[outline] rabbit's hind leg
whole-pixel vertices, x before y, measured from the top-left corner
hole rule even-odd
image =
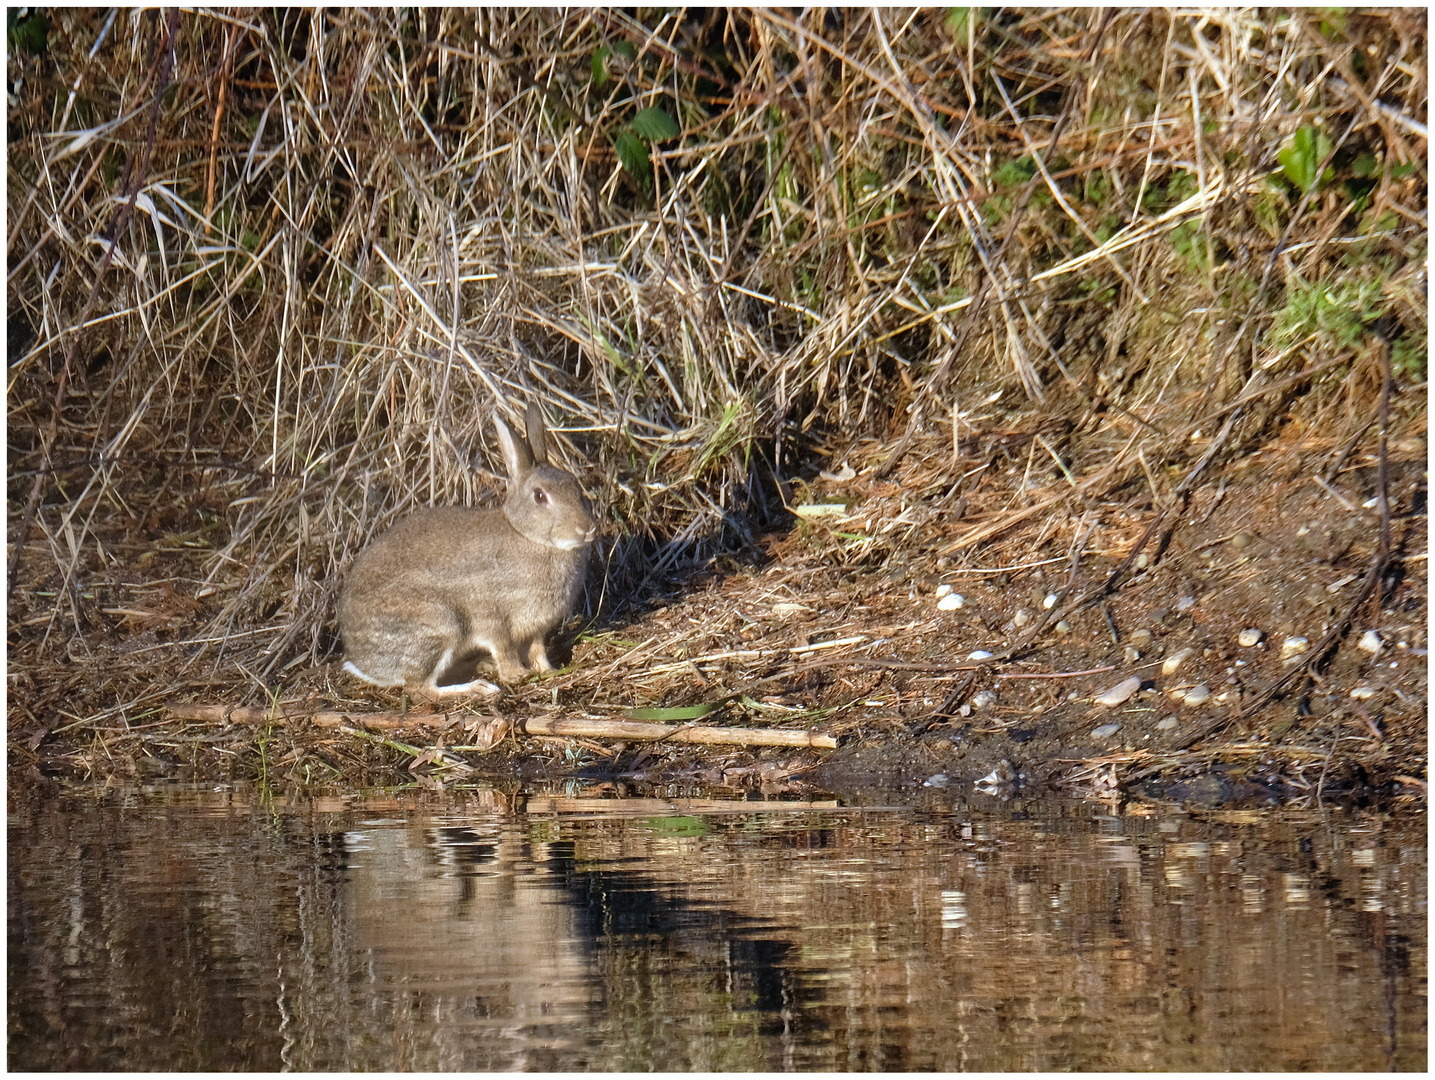
[[[383,687],[424,685],[445,670],[452,660],[460,634],[457,617],[449,608],[435,604],[417,610],[379,611],[345,628],[345,670],[370,683]]]

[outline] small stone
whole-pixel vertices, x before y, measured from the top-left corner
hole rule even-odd
[[[1136,664],[1141,658],[1141,652],[1133,645],[1128,644],[1124,649],[1124,661],[1128,666]]]
[[[1154,621],[1158,623],[1163,623],[1170,617],[1171,613],[1169,609],[1163,608],[1159,608],[1152,611],[1151,616]]]
[[[930,777],[924,782],[924,786],[943,788],[949,786],[951,782],[951,777],[943,773],[938,773]]]
[[[1030,613],[1024,608],[1018,610],[1013,616],[1012,622],[1018,628],[1023,627],[1029,623],[1030,619]]]
[[[1063,634],[1071,632],[1072,627],[1068,620],[1062,619],[1057,622],[1054,628],[1055,632]]]
[[[1168,676],[1174,674],[1182,665],[1188,659],[1195,653],[1195,648],[1187,647],[1178,650],[1165,658],[1161,670],[1163,675]]]
[[[1166,731],[1174,729],[1178,726],[1178,722],[1175,717],[1167,716],[1161,720],[1155,725],[1158,730]]]
[[[1111,723],[1100,726],[1093,730],[1092,737],[1099,739],[1106,739],[1114,735],[1121,728],[1121,724],[1117,723]]]
[[[1205,684],[1201,683],[1192,687],[1185,692],[1184,699],[1185,703],[1189,705],[1199,705],[1210,699],[1211,692]]]
[[[944,597],[952,592],[952,585],[944,583],[937,586],[935,593],[936,597],[940,599]]]
[[[1260,643],[1264,636],[1264,632],[1256,628],[1248,628],[1242,630],[1238,636],[1238,643],[1243,647],[1252,647]]]
[[[1143,649],[1149,646],[1152,640],[1152,634],[1150,630],[1143,628],[1139,628],[1130,635],[1131,644],[1139,648]]]
[[[1243,532],[1239,532],[1232,537],[1230,541],[1233,547],[1240,549],[1244,549],[1250,546],[1253,542],[1253,538],[1247,533]]]
[[[1187,595],[1178,599],[1175,606],[1178,613],[1183,613],[1189,610],[1196,605],[1197,601],[1194,597]]]
[[[1350,691],[1350,696],[1355,699],[1360,700],[1367,700],[1376,696],[1376,689],[1369,686],[1363,685],[1355,688]]]
[[[1144,570],[1149,566],[1150,562],[1149,556],[1146,552],[1142,552],[1137,555],[1135,562],[1135,566],[1139,569]]]
[[[984,690],[974,695],[971,701],[973,707],[978,709],[987,707],[996,700],[996,694],[988,690]]]
[[[963,607],[965,602],[964,597],[960,594],[952,592],[942,596],[937,605],[938,609],[944,611],[956,610]]]
[[[1136,694],[1141,685],[1141,679],[1136,676],[1132,676],[1113,686],[1094,699],[1096,705],[1111,706],[1122,704]]]
[[[1280,653],[1282,659],[1304,653],[1309,649],[1309,642],[1307,638],[1298,636],[1287,636],[1282,642]]]
[[[1049,593],[1043,598],[1042,603],[1044,608],[1049,610],[1055,606],[1059,599],[1058,595],[1055,593]]]
[[[969,654],[968,659],[971,660],[984,660],[990,658],[993,654],[985,650],[975,650]]]
[[[1379,654],[1384,643],[1380,634],[1374,630],[1367,630],[1358,641],[1357,648],[1375,656]]]

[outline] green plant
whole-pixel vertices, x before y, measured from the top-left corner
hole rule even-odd
[[[1316,175],[1321,163],[1329,155],[1332,145],[1329,139],[1314,126],[1306,126],[1298,129],[1292,137],[1290,145],[1280,150],[1277,154],[1282,173],[1303,194],[1308,193],[1317,183],[1324,184],[1329,182],[1333,176],[1333,168],[1327,167],[1322,174]]]
[[[1288,289],[1286,305],[1277,315],[1268,338],[1269,343],[1279,348],[1313,335],[1326,338],[1331,344],[1351,347],[1362,338],[1368,326],[1386,312],[1379,281],[1370,280],[1346,280],[1338,282],[1323,279],[1312,284],[1301,284]]]
[[[1392,373],[1397,379],[1415,383],[1424,383],[1428,377],[1428,335],[1422,332],[1413,333],[1399,339],[1392,343],[1390,360]]]
[[[1208,268],[1208,250],[1205,233],[1197,220],[1186,220],[1177,225],[1172,231],[1170,236],[1173,247],[1191,272],[1204,273]]]
[[[968,7],[953,7],[948,9],[943,25],[959,48],[967,48],[971,45],[985,9]]]

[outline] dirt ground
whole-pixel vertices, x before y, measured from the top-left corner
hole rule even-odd
[[[463,782],[466,778],[571,778],[593,790],[782,795],[943,789],[956,799],[1049,793],[1216,804],[1423,799],[1425,792],[1428,624],[1424,430],[1393,443],[1388,464],[1394,563],[1359,605],[1380,535],[1374,456],[1358,457],[1330,484],[1313,478],[1298,446],[1255,454],[1166,516],[1112,590],[1074,610],[1121,565],[1156,516],[1149,499],[1033,514],[975,544],[970,531],[1061,491],[1059,484],[994,484],[951,499],[950,470],[932,470],[933,449],[881,480],[875,473],[888,448],[871,441],[844,448],[790,497],[807,507],[788,529],[754,537],[744,549],[603,601],[601,617],[556,647],[572,664],[491,697],[434,707],[360,684],[340,670],[337,643],[320,643],[321,665],[293,661],[261,686],[241,642],[197,641],[184,633],[217,601],[196,587],[212,519],[197,507],[195,522],[136,517],[108,539],[78,593],[57,598],[37,540],[10,611],[9,755],[11,780],[257,779],[270,786]],[[623,720],[635,709],[669,709],[714,704],[703,726],[800,728],[836,738],[836,750],[707,746],[514,734],[503,722],[543,716]],[[222,718],[227,707],[279,703],[295,718],[259,727]],[[207,702],[222,714],[206,721],[175,719],[167,704]],[[310,724],[305,713],[343,713],[343,729]],[[380,729],[365,717],[408,709],[404,722]],[[286,611],[275,597],[268,632],[280,634]]]

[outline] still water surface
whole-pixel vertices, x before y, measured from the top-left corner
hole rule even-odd
[[[1422,814],[1393,819],[1344,811],[1187,814],[1057,803],[859,807],[825,803],[623,800],[489,790],[264,801],[253,791],[161,788],[21,805],[12,791],[8,835],[8,1063],[11,1069],[235,1070],[1424,1070],[1426,1063],[1426,832]]]

